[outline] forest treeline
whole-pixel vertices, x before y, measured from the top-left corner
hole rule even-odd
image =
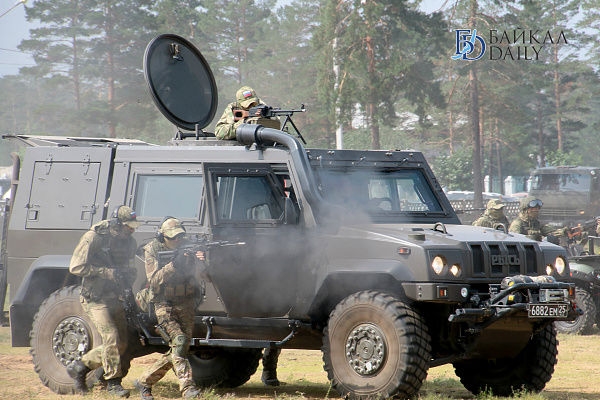
[[[449,189],[477,190],[483,176],[525,175],[538,164],[600,164],[597,154],[600,138],[597,132],[600,116],[599,93],[600,0],[537,0],[440,0],[441,12],[420,12],[419,0],[156,0],[36,0],[25,4],[27,20],[36,23],[28,38],[20,43],[19,50],[32,55],[36,65],[20,68],[18,75],[0,76],[0,134],[20,134],[135,138],[163,144],[175,134],[175,128],[159,113],[148,94],[141,65],[147,43],[161,33],[174,33],[188,39],[203,53],[215,76],[219,98],[216,119],[241,85],[251,85],[268,105],[289,109],[305,104],[307,112],[293,116],[309,147],[336,147],[336,132],[347,149],[416,149],[425,152],[440,180]],[[9,152],[17,148],[5,140],[0,147],[0,165],[10,164]],[[212,131],[215,121],[204,130]]]

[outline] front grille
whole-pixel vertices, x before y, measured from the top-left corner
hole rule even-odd
[[[543,266],[543,255],[536,244],[516,244],[494,243],[484,243],[480,244],[470,244],[472,259],[473,277],[500,277],[524,274],[534,274],[538,272],[538,264]]]

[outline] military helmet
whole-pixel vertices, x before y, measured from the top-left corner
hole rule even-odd
[[[255,92],[251,87],[247,86],[242,86],[236,93],[236,100],[239,105],[244,108],[248,108],[253,104],[258,104],[259,100]]]
[[[520,209],[523,211],[528,210],[526,209],[537,207],[541,208],[543,204],[544,203],[540,200],[532,196],[528,196],[520,200]]]

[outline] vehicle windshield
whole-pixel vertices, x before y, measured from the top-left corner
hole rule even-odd
[[[591,181],[591,177],[589,174],[569,173],[565,173],[561,174],[544,174],[534,175],[532,179],[531,186],[532,190],[544,190],[567,191],[588,192],[590,189]]]
[[[367,214],[422,213],[442,212],[443,209],[422,172],[418,170],[404,170],[356,168],[336,169],[324,168],[317,171],[323,197],[330,202],[346,208],[356,213],[362,212]]]

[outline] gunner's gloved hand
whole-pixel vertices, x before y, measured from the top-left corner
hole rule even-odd
[[[241,124],[246,123],[246,120],[245,119],[241,119],[237,121],[233,124],[233,130],[235,133],[235,131]]]

